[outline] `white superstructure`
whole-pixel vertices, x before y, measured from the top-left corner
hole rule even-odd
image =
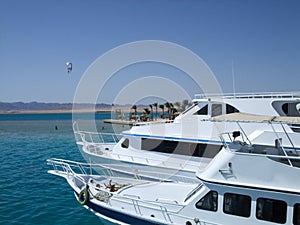
[[[179,115],[172,123],[153,123],[142,126],[134,126],[130,130],[122,132],[122,137],[119,142],[112,143],[98,142],[91,138],[94,135],[100,135],[75,130],[75,134],[77,138],[77,143],[86,159],[93,162],[108,164],[114,169],[147,176],[154,178],[159,170],[160,178],[181,181],[190,181],[186,178],[191,177],[191,181],[195,181],[194,172],[201,168],[205,167],[210,160],[219,152],[222,147],[222,143],[219,138],[220,133],[236,130],[241,130],[238,124],[233,122],[222,122],[214,123],[210,121],[211,117],[239,112],[262,115],[279,116],[300,116],[298,109],[300,105],[300,93],[263,93],[259,94],[241,94],[220,96],[216,95],[204,96],[206,95],[196,95],[192,106]],[[248,135],[252,142],[258,142],[261,144],[273,144],[273,135],[266,139],[268,133],[273,131],[269,124],[260,124],[248,123],[243,126],[243,131]],[[298,126],[291,124],[282,126],[278,124],[274,127],[279,134],[285,132],[292,133],[299,130]]]
[[[116,177],[111,177],[89,174],[97,165],[82,164],[60,160],[47,160],[54,169],[48,172],[66,179],[74,191],[76,197],[81,204],[101,218],[119,224],[144,224],[231,225],[241,224],[246,225],[274,225],[278,224],[293,225],[300,225],[300,155],[299,147],[291,141],[291,147],[286,148],[282,145],[281,140],[273,139],[274,145],[258,145],[249,142],[247,138],[245,142],[237,140],[237,135],[244,136],[233,132],[235,139],[229,144],[225,142],[222,149],[207,166],[204,170],[197,172],[197,183],[167,182],[158,182]],[[82,172],[84,166],[88,167],[86,173],[75,173],[74,167],[79,167]],[[262,122],[273,123],[273,118],[265,120],[258,117],[256,122]],[[281,119],[277,118],[275,123],[280,123]],[[299,140],[299,132],[296,136]],[[300,122],[298,119],[292,121]]]

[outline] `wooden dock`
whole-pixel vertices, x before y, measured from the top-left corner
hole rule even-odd
[[[129,120],[113,119],[106,119],[105,118],[104,123],[114,124],[125,125],[134,126],[138,126],[150,124],[161,123],[170,123],[174,121],[172,120],[166,119],[162,119],[150,121],[139,121]]]

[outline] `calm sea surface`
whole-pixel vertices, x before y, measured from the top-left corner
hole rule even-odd
[[[30,114],[23,115],[0,115],[0,149],[1,153],[0,162],[0,224],[20,224],[24,225],[35,224],[56,224],[71,225],[80,224],[99,225],[103,224],[98,218],[79,204],[74,197],[73,192],[65,180],[47,173],[51,167],[46,164],[46,159],[51,158],[59,158],[77,161],[84,161],[75,142],[72,126],[72,114],[42,114],[38,115]],[[112,132],[112,129],[107,124],[103,124],[103,119],[110,118],[110,113],[102,113],[96,115],[96,119],[101,126],[105,126],[106,132]]]

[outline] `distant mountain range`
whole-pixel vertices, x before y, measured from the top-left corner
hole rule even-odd
[[[10,103],[4,102],[0,102],[0,111],[20,111],[41,110],[71,110],[73,107],[73,103],[52,103],[32,102],[27,103],[21,102],[14,102]],[[82,109],[91,108],[92,105],[93,107],[93,104],[76,104],[76,109]],[[111,108],[112,106],[113,105],[101,103],[96,105],[96,109]]]

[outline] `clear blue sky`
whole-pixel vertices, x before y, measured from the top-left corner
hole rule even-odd
[[[184,1],[172,0],[89,0],[85,1],[79,0],[0,0],[0,101],[5,102],[21,101],[64,102],[72,102],[76,87],[85,70],[96,58],[113,48],[129,42],[143,40],[160,40],[174,42],[191,50],[200,56],[211,68],[225,92],[232,92],[232,62],[234,62],[236,92],[279,91],[296,91],[300,89],[300,1],[294,0],[220,0],[216,1],[212,0]],[[114,79],[111,87],[119,88],[125,84],[128,77],[124,75]],[[72,61],[74,68],[72,74],[67,76],[65,65],[66,61]],[[108,89],[101,101],[108,103],[112,101]],[[193,87],[188,90],[193,94],[200,92]],[[137,72],[131,79],[138,78]],[[190,86],[186,80],[186,87]]]

